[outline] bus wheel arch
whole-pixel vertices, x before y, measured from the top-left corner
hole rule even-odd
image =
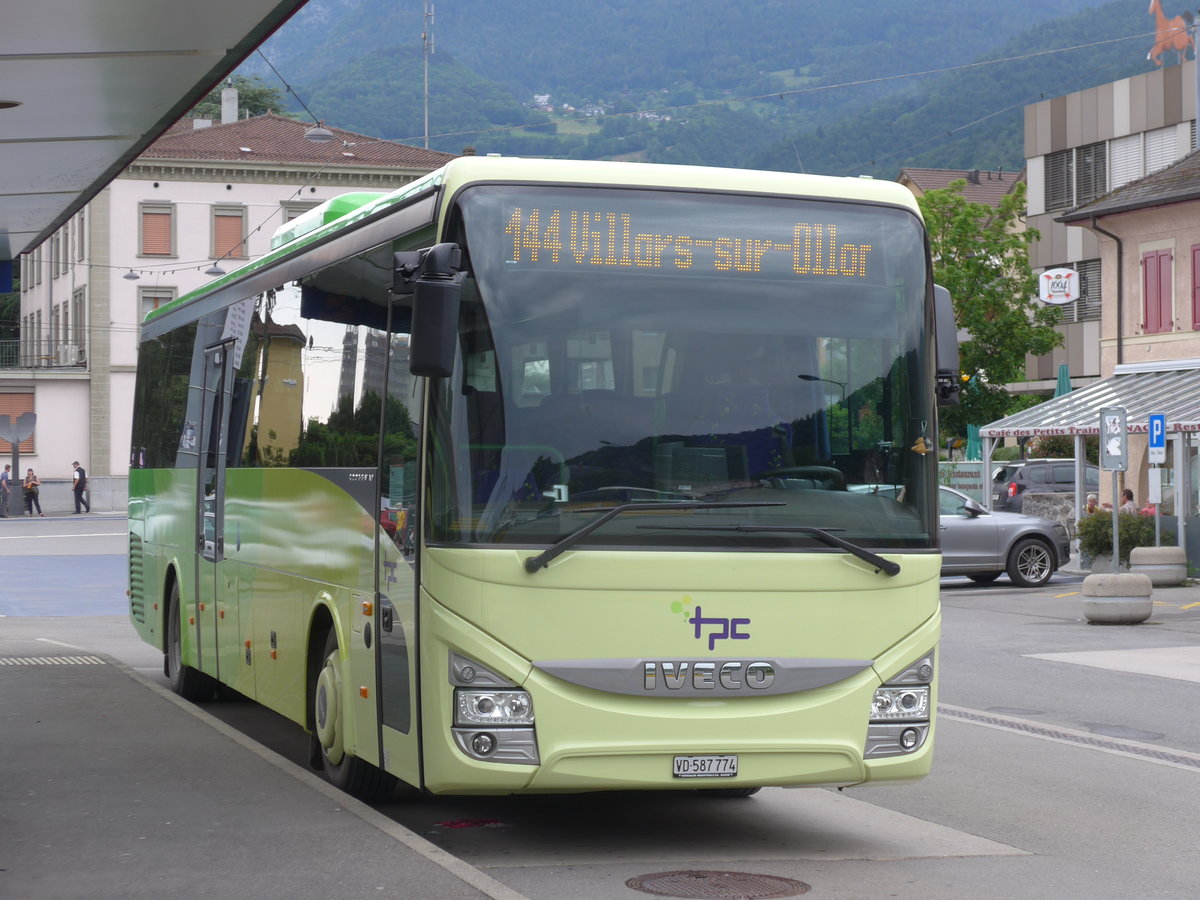
[[[194,702],[202,702],[212,699],[216,692],[217,684],[213,679],[196,669],[184,663],[182,649],[183,614],[178,574],[175,568],[170,567],[164,588],[163,634],[164,638],[164,674],[171,689],[185,699]]]
[[[310,629],[308,645],[308,698],[306,718],[310,732],[310,762],[313,768],[321,770],[333,785],[360,799],[371,801],[385,799],[394,789],[398,779],[348,752],[346,747],[347,719],[343,708],[346,694],[343,683],[341,654],[337,629],[328,609],[320,606]]]

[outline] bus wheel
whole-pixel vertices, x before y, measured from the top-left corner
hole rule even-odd
[[[345,749],[345,724],[342,708],[344,699],[339,650],[335,631],[331,629],[326,639],[320,668],[317,672],[311,689],[312,719],[314,725],[312,761],[323,770],[327,779],[338,788],[360,799],[374,801],[385,799],[395,789],[396,779],[374,766],[347,753]]]
[[[171,689],[185,699],[194,702],[202,702],[212,699],[216,691],[216,683],[205,674],[183,663],[182,658],[182,630],[179,588],[177,583],[173,583],[167,606],[167,627],[168,637],[167,650],[164,656],[164,673]]]

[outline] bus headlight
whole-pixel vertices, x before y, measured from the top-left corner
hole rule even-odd
[[[915,719],[928,719],[930,691],[928,686],[883,686],[875,690],[870,717],[874,721],[881,721]]]
[[[469,690],[460,688],[455,691],[455,726],[493,726],[502,725],[511,726],[532,725],[534,721],[531,698],[528,693],[522,690],[499,691],[495,690]]]
[[[864,754],[866,760],[883,759],[911,754],[923,747],[931,729],[931,701],[934,672],[934,651],[931,650],[875,690],[871,704]]]

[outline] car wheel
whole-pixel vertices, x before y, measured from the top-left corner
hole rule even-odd
[[[967,576],[973,581],[980,584],[986,584],[994,582],[1003,572],[1000,571],[986,573],[974,574]]]
[[[1046,584],[1055,571],[1055,554],[1051,546],[1036,538],[1026,538],[1017,542],[1010,552],[1007,567],[1008,576],[1016,584],[1023,587],[1036,587]]]

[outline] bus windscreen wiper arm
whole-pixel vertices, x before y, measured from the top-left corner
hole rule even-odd
[[[678,527],[684,530],[731,531],[740,532],[796,532],[811,535],[829,546],[845,550],[860,559],[877,567],[877,571],[881,571],[890,576],[896,576],[901,570],[900,565],[882,557],[865,548],[839,537],[831,532],[835,529],[826,529],[810,526],[732,525],[728,526],[712,525],[687,525]],[[657,526],[643,526],[648,528]]]
[[[715,502],[697,501],[680,501],[678,502],[658,502],[628,503],[605,509],[604,514],[576,530],[571,532],[540,554],[524,559],[524,566],[528,572],[532,573],[548,565],[548,563],[592,532],[624,512],[696,509],[719,509],[782,506],[786,503],[779,501]],[[588,509],[579,512],[600,511]]]

